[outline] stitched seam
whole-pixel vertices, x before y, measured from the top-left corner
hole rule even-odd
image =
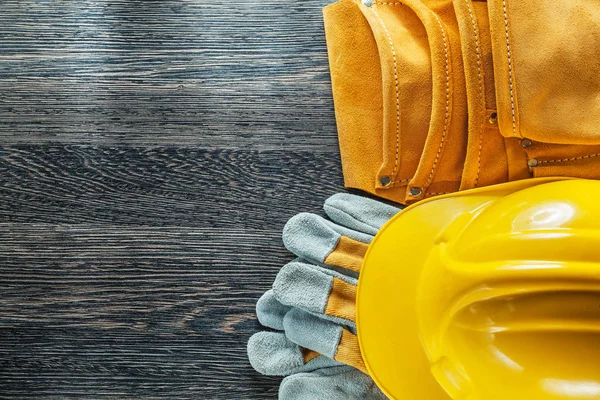
[[[395,137],[396,143],[395,161],[394,168],[392,173],[392,177],[395,177],[398,169],[399,153],[399,136],[400,114],[399,91],[399,82],[397,68],[397,58],[391,35],[388,30],[385,24],[377,11],[376,7],[373,7],[372,10],[385,32],[389,42],[393,58],[393,62],[395,85],[396,109],[396,122]]]
[[[482,113],[485,114],[484,107],[483,87],[482,68],[480,46],[480,42],[478,30],[476,22],[473,13],[471,5],[470,0],[465,0],[469,13],[473,27],[473,31],[475,39],[475,45],[477,61],[477,65],[478,75],[480,108]],[[479,145],[477,161],[477,172],[475,181],[474,186],[477,187],[478,185],[478,180],[480,175],[481,165],[482,144],[483,138],[483,123],[481,123],[479,133]]]
[[[551,160],[541,160],[537,163],[539,164],[550,163],[558,163],[563,162],[574,161],[591,158],[595,157],[600,156],[600,153],[595,153],[597,154],[592,154],[584,156],[579,156],[581,157],[563,159]]]
[[[440,193],[432,192],[428,192],[425,194],[430,195],[441,195],[451,193],[453,192],[438,192]]]
[[[400,2],[376,2],[375,5],[404,5],[404,3]]]
[[[513,68],[512,63],[510,43],[509,36],[509,30],[507,10],[507,5],[506,0],[503,0],[503,7],[505,26],[505,33],[507,50],[508,62],[509,84],[511,105],[512,117],[512,121],[513,135],[517,138],[516,127],[515,104],[514,98],[513,77]]]
[[[445,138],[448,129],[449,111],[450,84],[449,63],[448,49],[446,35],[445,31],[439,18],[434,13],[434,16],[439,25],[442,35],[444,47],[445,59],[446,85],[446,102],[445,109],[444,126],[442,136],[434,162],[430,173],[427,181],[424,186],[426,186],[430,183],[432,179],[439,160],[442,149],[445,142]]]

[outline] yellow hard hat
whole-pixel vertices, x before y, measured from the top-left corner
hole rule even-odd
[[[367,369],[380,388],[390,397],[397,400],[501,400],[600,399],[600,181],[545,178],[520,181],[457,193],[423,201],[405,209],[383,227],[370,246],[363,264],[357,293],[357,324],[360,346]]]

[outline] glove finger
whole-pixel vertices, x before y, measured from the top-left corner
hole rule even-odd
[[[324,204],[324,210],[328,217],[338,224],[357,231],[369,234],[374,236],[385,223],[402,209],[369,198],[345,193],[338,193],[327,199]]]
[[[332,321],[355,328],[356,310],[356,290],[357,280],[331,270],[308,264],[297,262],[290,262],[280,270],[273,284],[273,292],[277,300],[283,304],[292,307],[296,307],[321,316]]]
[[[284,329],[283,324],[283,319],[286,313],[290,311],[291,307],[283,304],[277,300],[272,289],[264,293],[257,302],[256,307],[256,312],[258,320],[263,326],[282,331]]]
[[[291,218],[284,227],[283,234],[283,241],[286,248],[298,256],[319,263],[340,266],[358,272],[368,246],[374,236],[343,227],[314,214],[302,213]]]
[[[300,346],[317,352],[342,363],[352,366],[366,373],[366,368],[361,354],[357,337],[349,330],[336,323],[322,319],[314,315],[298,309],[292,309],[286,315],[284,319],[285,334],[288,339]]]
[[[286,376],[294,373],[311,371],[317,369],[342,365],[341,363],[313,351],[301,347],[287,339],[284,333],[280,332],[260,332],[253,335],[249,340],[247,346],[248,357],[251,364],[254,369],[263,375],[280,376]]]
[[[282,382],[279,389],[279,400],[287,400],[325,399],[332,400],[387,400],[387,398],[378,388],[369,376],[353,368],[346,366],[339,366],[318,370],[313,372],[296,374],[285,378]]]

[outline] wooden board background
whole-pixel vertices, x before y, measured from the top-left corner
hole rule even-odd
[[[287,219],[299,211],[319,211],[324,198],[342,189],[342,183],[321,10],[328,0],[160,0],[91,0],[87,1],[1,0],[0,17],[0,398],[27,399],[105,398],[110,399],[275,399],[279,380],[258,375],[248,364],[245,347],[248,336],[260,329],[254,315],[254,302],[270,285],[279,267],[292,258],[280,241],[280,232]]]

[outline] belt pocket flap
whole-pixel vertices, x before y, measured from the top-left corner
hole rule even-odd
[[[490,0],[488,3],[490,18],[498,110],[498,120],[501,133],[506,137],[527,138],[545,143],[600,144],[600,2],[585,0],[557,0],[551,3],[546,0]]]

